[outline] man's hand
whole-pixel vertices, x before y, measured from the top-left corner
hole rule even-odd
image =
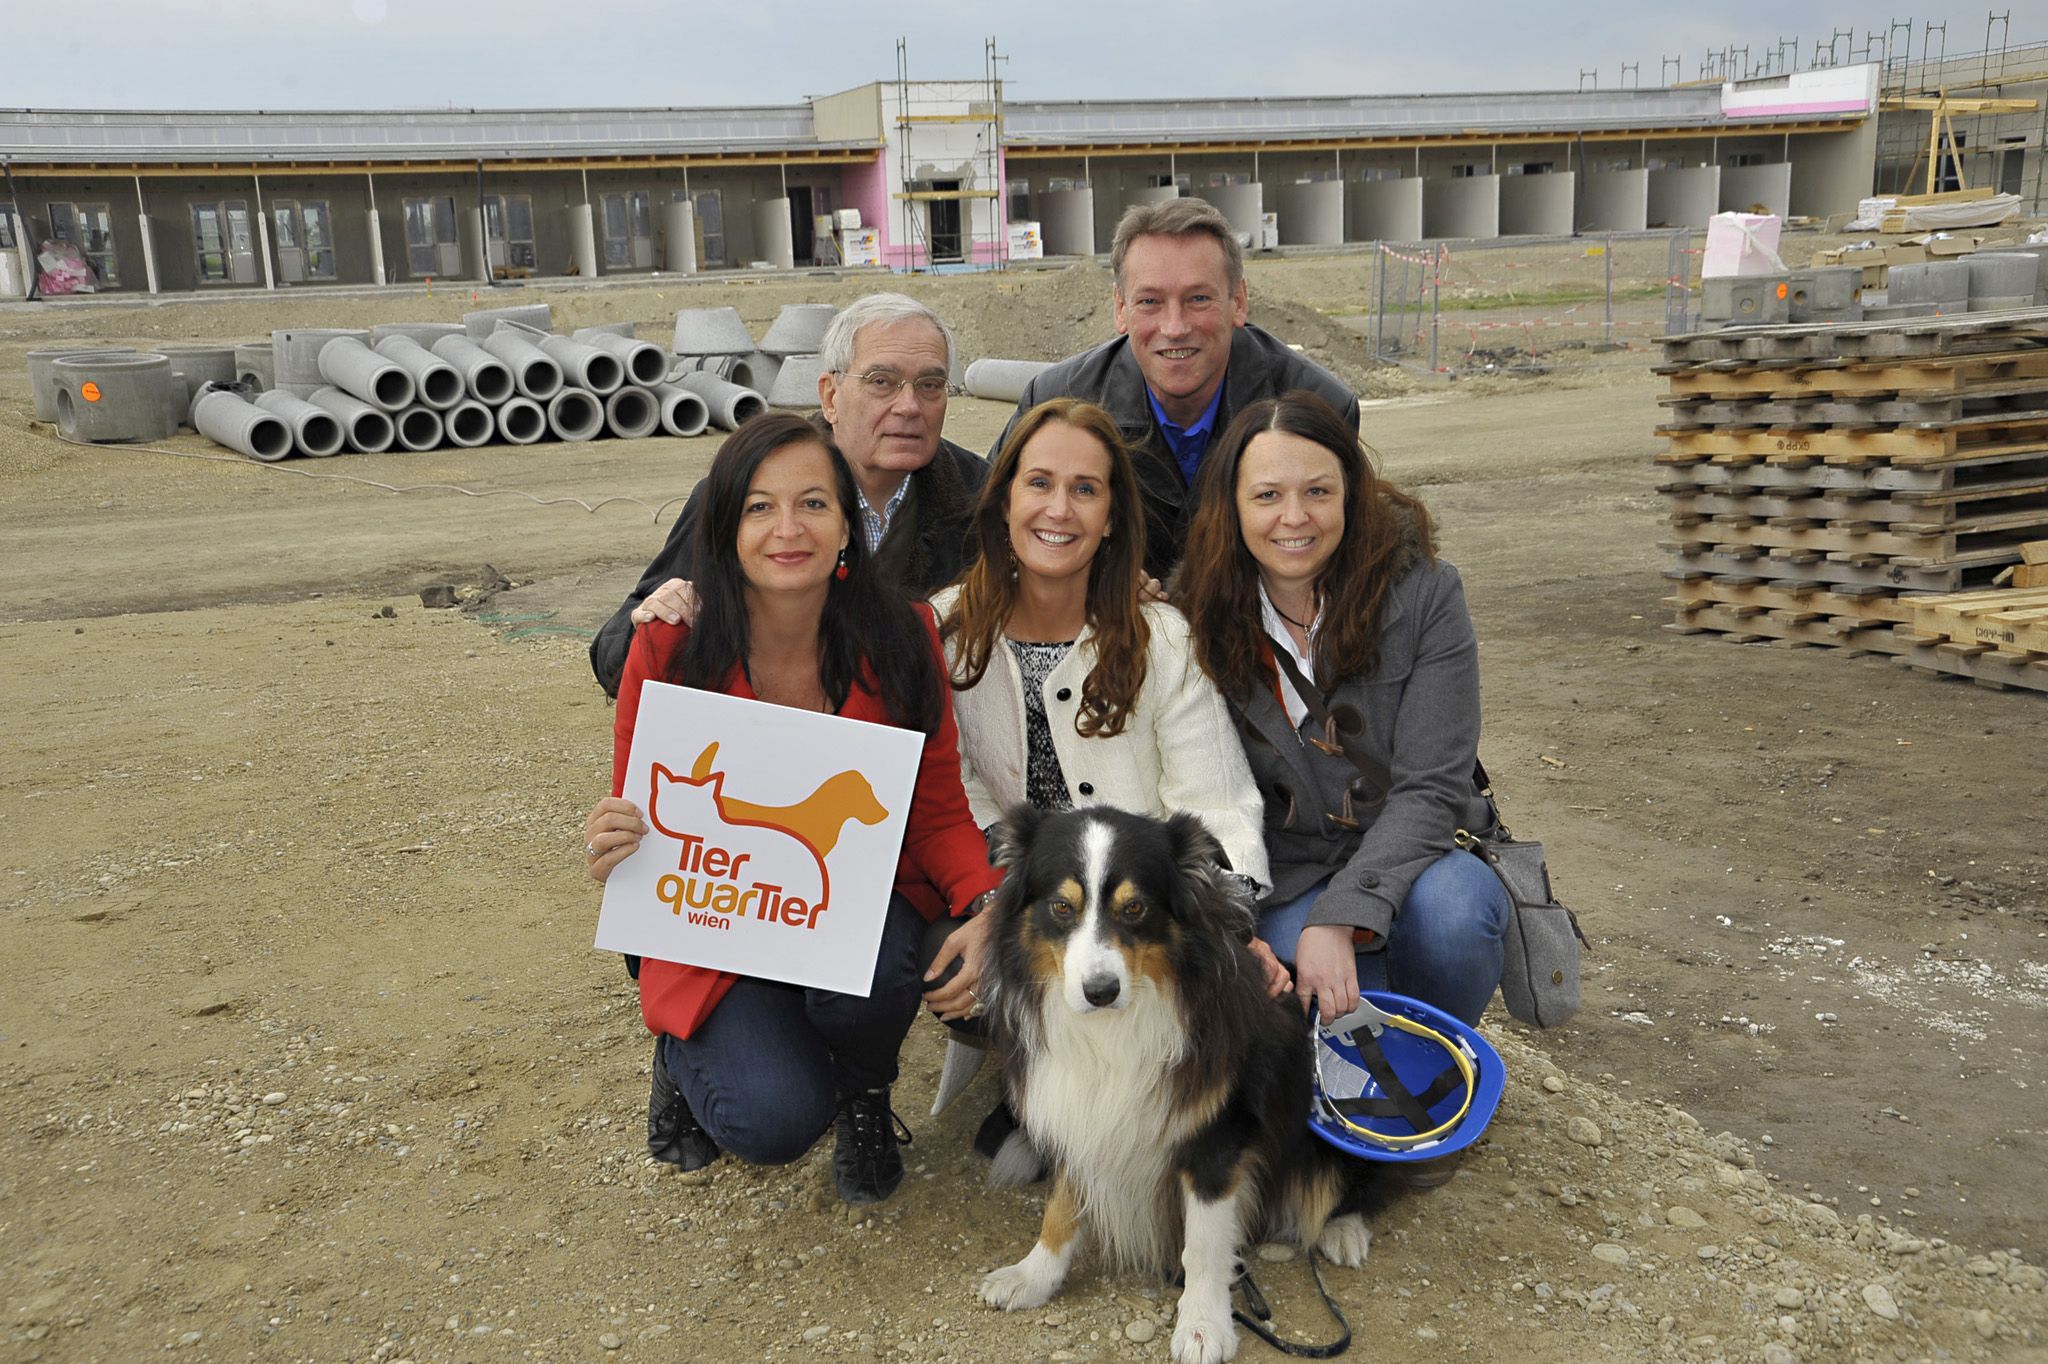
[[[629,618],[637,626],[658,618],[666,623],[692,625],[700,608],[700,599],[691,581],[680,578],[673,578],[663,584],[632,610]]]
[[[1148,575],[1142,582],[1139,595],[1141,602],[1167,602],[1168,596],[1165,587],[1158,579]]]
[[[647,830],[636,805],[622,798],[606,797],[597,802],[586,818],[585,845],[587,871],[592,878],[601,883],[606,881],[612,869],[638,848]]]

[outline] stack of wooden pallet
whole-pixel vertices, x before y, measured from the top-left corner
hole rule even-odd
[[[2048,309],[1871,323],[1738,329],[1665,338],[1665,452],[1657,456],[1670,500],[1674,629],[1911,657],[1930,652],[1915,641],[1912,596],[1983,589],[2048,529]]]
[[[2008,588],[1983,592],[1912,597],[1913,621],[1909,631],[1900,631],[1908,646],[1903,657],[1915,666],[1966,676],[1991,685],[2017,685],[2048,691],[2048,588]]]

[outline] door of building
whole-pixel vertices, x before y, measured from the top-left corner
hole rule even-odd
[[[221,208],[225,229],[229,281],[236,284],[254,284],[259,280],[253,220],[246,201],[223,201]]]
[[[698,236],[698,257],[700,266],[706,267],[725,264],[721,190],[698,191],[694,197],[695,217]]]
[[[963,257],[961,199],[936,199],[929,202],[930,258],[933,263],[960,261]],[[960,180],[934,180],[930,187],[935,191],[955,194],[961,187]]]
[[[115,253],[110,206],[103,203],[83,203],[53,202],[48,206],[52,238],[77,246],[94,271],[99,288],[114,287],[119,285],[118,261]]]
[[[605,238],[605,264],[608,269],[625,270],[651,269],[653,265],[653,236],[650,195],[644,190],[604,194],[603,199]]]

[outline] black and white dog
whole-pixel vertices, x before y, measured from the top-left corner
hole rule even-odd
[[[1008,1311],[1037,1307],[1059,1292],[1086,1231],[1117,1267],[1185,1274],[1171,1350],[1179,1364],[1230,1359],[1238,1347],[1229,1298],[1241,1245],[1260,1239],[1291,1239],[1349,1267],[1364,1262],[1371,1239],[1363,1214],[1383,1206],[1393,1192],[1368,1163],[1347,1157],[1310,1135],[1312,1042],[1295,1000],[1269,998],[1261,968],[1246,946],[1253,925],[1250,906],[1221,878],[1222,850],[1197,819],[1183,813],[1166,822],[1098,806],[1052,816],[1024,808],[1010,813],[993,844],[1008,874],[997,901],[988,968],[991,1028],[1015,1112],[1055,1171],[1038,1241],[1024,1260],[986,1275],[979,1296]]]

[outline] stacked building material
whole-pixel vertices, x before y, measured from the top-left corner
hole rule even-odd
[[[1673,630],[1896,655],[1913,654],[1913,596],[1982,589],[2048,528],[2048,308],[1832,326],[1792,325],[1693,334],[1665,339],[1665,451],[1657,457],[1669,506]]]
[[[1967,678],[1997,690],[2012,686],[2048,691],[2048,587],[2012,587],[1984,592],[1916,597],[1912,599],[1913,623],[1899,632],[1906,645],[1903,660],[1915,667]],[[2041,542],[2041,549],[2048,552],[2048,542]]]

